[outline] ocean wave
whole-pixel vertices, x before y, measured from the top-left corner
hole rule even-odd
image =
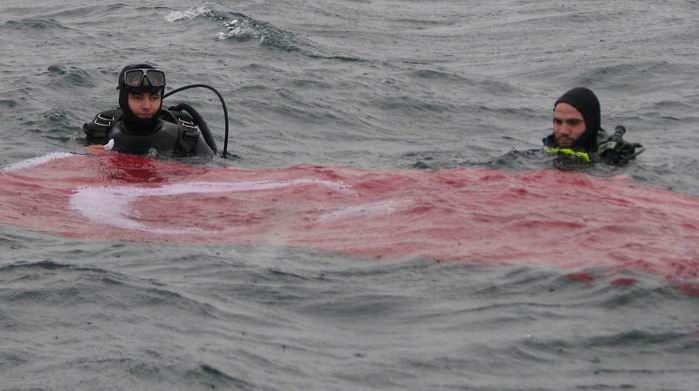
[[[195,19],[201,17],[217,22],[222,22],[223,31],[218,32],[215,39],[219,41],[231,41],[240,42],[257,41],[262,46],[289,52],[300,52],[307,57],[315,59],[334,60],[345,62],[364,62],[368,60],[355,56],[342,53],[326,53],[322,50],[317,49],[313,43],[309,42],[300,43],[293,32],[281,29],[267,22],[255,19],[242,13],[219,10],[212,5],[206,4],[190,8],[184,11],[173,11],[164,17],[167,22],[180,22]]]
[[[40,18],[26,18],[28,19],[16,20],[11,20],[6,22],[1,26],[6,28],[18,30],[68,30],[70,29],[58,21],[50,18],[46,19]]]
[[[314,53],[307,52],[303,53],[310,58],[318,59],[333,60],[337,60],[341,62],[367,62],[371,60],[369,60],[362,58],[353,56],[341,55],[326,55]]]
[[[69,157],[74,155],[70,153],[60,152],[54,152],[46,155],[41,156],[18,162],[2,168],[2,171],[16,171],[33,167],[42,165],[50,161],[54,160]]]
[[[73,268],[73,266],[66,264],[50,261],[40,261],[36,262],[26,262],[16,263],[5,265],[0,267],[0,273],[4,273],[19,270],[32,270],[36,269],[51,270],[68,269]]]
[[[79,68],[71,66],[67,67],[59,65],[52,65],[47,68],[47,70],[50,76],[61,83],[69,87],[95,87],[95,83],[93,79],[89,74],[89,73]]]
[[[241,42],[252,40],[258,40],[261,45],[286,51],[299,51],[300,49],[295,42],[293,33],[277,28],[266,22],[258,21],[241,14],[237,17],[223,24],[225,31],[219,33],[217,39],[220,40],[235,40]]]
[[[428,69],[415,69],[409,73],[409,76],[417,80],[422,80],[431,83],[443,83],[444,88],[452,88],[456,87],[465,89],[478,91],[488,95],[510,97],[526,97],[531,96],[530,92],[526,91],[512,83],[506,81],[494,79],[466,77],[458,74],[442,70]]]
[[[629,62],[592,67],[581,73],[576,79],[577,85],[594,85],[603,84],[609,89],[625,91],[630,95],[643,93],[648,94],[654,94],[663,89],[671,88],[675,90],[677,94],[684,95],[694,91],[696,84],[692,76],[695,72],[695,67],[687,64],[671,63],[664,61],[652,61],[640,62],[629,59]]]
[[[280,49],[286,51],[299,51],[300,49],[294,41],[294,34],[290,32],[280,29],[266,22],[256,20],[241,13],[221,11],[209,4],[205,4],[197,7],[190,8],[184,11],[173,11],[164,17],[169,22],[179,22],[202,17],[218,22],[223,21],[222,26],[225,30],[217,33],[216,40],[222,41],[231,40],[241,42],[256,40],[263,46]]]
[[[395,97],[389,97],[371,102],[371,104],[381,108],[382,110],[393,111],[408,113],[422,112],[429,113],[440,113],[457,112],[457,106],[444,102],[432,99],[424,99],[413,96],[397,96]]]
[[[288,52],[299,52],[303,55],[313,59],[332,60],[343,62],[366,62],[366,59],[345,53],[337,53],[332,50],[319,49],[313,42],[300,42],[293,32],[281,29],[267,22],[259,20],[238,12],[220,10],[209,4],[193,7],[183,11],[173,11],[164,17],[167,22],[179,22],[201,18],[205,18],[220,23],[224,30],[217,33],[215,39],[219,41],[249,42],[257,41],[261,46]]]
[[[226,19],[219,15],[218,12],[208,5],[205,4],[198,7],[188,9],[184,11],[173,11],[165,16],[165,20],[169,22],[174,22],[186,20],[190,20],[201,16],[210,18],[216,20],[221,20]]]
[[[0,106],[8,108],[13,108],[17,105],[17,101],[10,99],[0,99]]]
[[[41,301],[63,306],[104,302],[115,308],[143,307],[148,308],[167,306],[185,311],[203,318],[219,316],[220,311],[210,303],[190,297],[155,281],[136,279],[120,273],[97,267],[74,265],[68,263],[49,261],[19,262],[0,267],[0,273],[6,281],[9,289],[5,292],[4,301],[14,303]],[[60,272],[64,279],[60,281],[52,281],[52,277]],[[17,282],[27,279],[26,276],[32,276],[31,281]]]
[[[75,132],[76,125],[79,121],[72,112],[60,107],[52,107],[41,114],[42,119],[37,124],[36,128],[45,133],[47,138],[63,142],[69,141]]]
[[[254,384],[246,381],[242,378],[237,377],[226,373],[208,364],[201,364],[199,368],[188,371],[185,375],[189,378],[196,379],[197,382],[204,384],[210,384],[212,389],[214,389],[218,386],[234,387],[235,389],[246,390],[251,390],[256,388]]]

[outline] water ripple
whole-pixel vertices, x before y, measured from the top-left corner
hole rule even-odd
[[[45,31],[68,30],[70,29],[57,20],[55,19],[28,18],[26,19],[6,21],[1,27],[3,28],[20,31],[39,31],[43,32]]]

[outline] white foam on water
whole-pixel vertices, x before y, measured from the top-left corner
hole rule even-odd
[[[234,39],[242,41],[249,39],[256,39],[260,37],[259,32],[251,25],[250,21],[246,20],[238,19],[234,19],[223,24],[227,31],[218,33],[218,40]]]
[[[341,219],[364,217],[392,214],[408,202],[404,200],[384,200],[386,201],[381,201],[352,206],[336,209],[332,211],[324,213],[317,219],[320,222],[324,222],[335,221]]]
[[[207,16],[214,16],[214,11],[210,8],[204,5],[202,5],[196,8],[191,8],[185,11],[173,11],[164,17],[167,22],[174,22],[184,20],[189,20],[202,15]]]
[[[54,152],[46,155],[33,158],[14,163],[1,169],[7,172],[17,171],[23,169],[29,168],[41,165],[51,161],[68,157],[75,156],[75,154],[62,152]]]
[[[95,223],[102,224],[129,230],[135,230],[168,235],[172,234],[203,233],[207,231],[196,228],[156,228],[137,221],[138,216],[131,206],[136,200],[146,197],[156,197],[187,194],[231,193],[269,190],[302,185],[315,185],[327,188],[341,193],[355,193],[352,189],[345,184],[329,181],[313,179],[300,179],[291,181],[267,182],[255,182],[249,181],[228,183],[224,182],[192,182],[168,184],[163,186],[150,188],[134,186],[85,186],[77,188],[75,192],[70,199],[70,207]]]

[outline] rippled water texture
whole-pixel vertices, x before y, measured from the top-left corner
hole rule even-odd
[[[109,1],[3,0],[0,6],[0,180],[0,390],[148,389],[323,390],[432,390],[699,390],[698,244],[699,149],[698,1],[665,2],[441,1]],[[116,74],[126,62],[152,62],[166,70],[170,90],[190,83],[207,83],[222,91],[231,116],[230,158],[196,166],[123,157],[83,156],[81,126],[98,112],[116,106]],[[582,84],[593,89],[601,99],[603,128],[626,125],[628,140],[641,142],[647,150],[627,168],[596,167],[577,173],[554,171],[548,161],[508,151],[536,148],[550,129],[551,105],[563,91]],[[223,114],[217,98],[207,90],[188,90],[166,99],[166,105],[191,102],[207,120],[219,146],[223,144]]]

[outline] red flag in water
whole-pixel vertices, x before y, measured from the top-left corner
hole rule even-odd
[[[75,238],[192,243],[271,244],[310,247],[343,254],[390,259],[420,258],[483,264],[521,264],[576,268],[597,267],[642,270],[685,282],[699,279],[699,198],[638,184],[622,178],[599,178],[583,174],[550,170],[515,172],[482,168],[462,168],[434,171],[403,170],[380,171],[341,167],[295,166],[287,168],[246,169],[193,166],[120,154],[97,156],[55,154],[9,166],[3,170],[0,193],[0,222]]]

